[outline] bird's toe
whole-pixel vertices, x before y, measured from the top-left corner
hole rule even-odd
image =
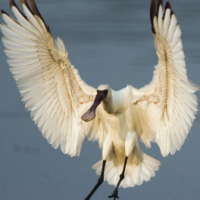
[[[110,196],[107,197],[110,198],[114,198],[114,200],[117,199],[119,199],[118,194],[119,193],[115,192]]]

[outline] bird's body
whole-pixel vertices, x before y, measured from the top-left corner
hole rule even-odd
[[[153,35],[155,39],[155,46],[159,61],[155,69],[152,82],[139,90],[130,85],[119,91],[114,91],[107,85],[101,85],[96,89],[86,84],[81,78],[77,70],[70,62],[67,51],[63,42],[59,37],[56,46],[49,28],[46,24],[33,0],[29,0],[31,6],[24,0],[20,0],[24,14],[19,9],[13,0],[10,0],[10,7],[16,19],[14,19],[2,10],[2,17],[5,23],[0,25],[1,30],[4,35],[2,39],[10,68],[19,90],[26,109],[31,112],[31,117],[43,135],[54,148],[60,147],[62,152],[71,156],[79,156],[84,138],[99,142],[99,146],[102,150],[102,160],[93,166],[100,178],[90,194],[85,198],[88,200],[104,180],[116,187],[110,198],[117,198],[118,187],[133,187],[149,180],[159,168],[160,162],[142,152],[139,145],[139,138],[147,148],[151,148],[151,142],[157,143],[163,156],[173,154],[180,149],[184,142],[196,117],[198,100],[194,93],[200,89],[188,80],[179,24],[169,2],[168,1],[164,9],[162,0],[152,0],[150,15]]]
[[[115,91],[111,90],[112,92],[112,97],[110,101],[106,103],[107,102],[103,102],[102,105],[103,108],[99,107],[97,112],[101,112],[101,118],[100,118],[103,124],[105,130],[111,138],[115,151],[117,162],[123,165],[125,156],[125,141],[128,133],[130,132],[134,132],[134,125],[133,116],[132,118],[133,112],[131,102],[131,91],[129,86],[127,86],[127,87],[119,91]]]
[[[101,115],[101,119],[106,132],[108,133],[111,139],[115,150],[117,161],[122,164],[123,164],[125,156],[125,140],[127,135],[129,131],[133,131],[134,129],[133,125],[133,121],[131,117],[132,113],[131,105],[130,92],[128,88],[123,89],[117,92],[116,91],[112,91],[112,99],[110,103],[108,102],[107,104],[103,102],[103,108],[104,109],[100,108],[102,113]],[[116,110],[113,114],[112,109]],[[124,105],[124,108],[119,106]],[[117,104],[120,102],[118,106]]]
[[[103,147],[102,159],[110,161],[106,164],[107,170],[105,173],[105,180],[107,180],[109,184],[116,184],[118,180],[119,175],[123,168],[125,157],[128,156],[126,175],[123,182],[121,186],[126,187],[132,187],[136,184],[140,185],[144,180],[148,180],[155,175],[154,171],[158,170],[160,163],[154,159],[144,154],[141,150],[138,142],[139,136],[135,129],[134,119],[133,121],[134,110],[132,107],[131,91],[132,87],[128,86],[122,90],[116,91],[109,89],[108,96],[97,109],[97,113],[105,131],[107,135]],[[146,163],[147,167],[145,170],[149,170],[148,177],[144,177],[143,171],[145,167],[143,161],[143,160],[148,159],[150,163],[150,166],[148,166],[148,162]],[[102,160],[94,166],[93,167],[99,175],[101,171]],[[97,88],[103,90],[109,88],[103,85]],[[155,167],[153,168],[151,164]],[[131,169],[135,169],[134,171]]]

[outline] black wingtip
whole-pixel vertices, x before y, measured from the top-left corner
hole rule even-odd
[[[173,12],[172,7],[169,1],[166,3],[165,10],[170,9],[171,11],[171,15],[175,14],[174,13],[174,10]]]
[[[14,0],[10,0],[9,5],[11,9],[13,7],[11,6],[17,7],[16,2],[15,4]]]
[[[155,28],[153,24],[154,18],[156,15],[158,18],[158,13],[160,5],[163,5],[163,0],[153,0],[151,1],[150,12],[150,19],[152,27],[152,31],[154,35],[156,33]]]
[[[40,12],[39,11],[39,10],[35,2],[35,0],[29,0],[30,5],[32,9],[33,13],[40,17],[44,24],[48,32],[50,32],[50,30],[48,26],[46,24]]]
[[[151,2],[150,11],[150,18],[152,26],[153,26],[153,19],[156,14],[156,0],[152,0]]]
[[[8,15],[8,13],[7,13],[3,10],[1,10],[1,14],[5,14]]]
[[[29,1],[32,11],[35,12],[33,13],[37,15],[44,21],[40,13],[34,0],[29,0]]]
[[[158,0],[157,3],[157,10],[156,15],[158,18],[159,9],[161,5],[163,8],[163,0]]]
[[[152,31],[154,35],[155,33],[155,29],[153,25],[153,20],[155,15],[156,17],[156,10],[157,0],[153,0],[151,1],[150,12],[150,19],[152,27]]]
[[[168,0],[165,6],[165,10],[169,9],[172,10],[172,9],[171,5],[169,1]]]
[[[34,0],[29,0],[30,6],[29,5],[27,1],[28,0],[19,0],[22,7],[23,3],[29,10],[32,14],[32,15],[36,15],[40,17],[40,18],[43,22],[48,32],[51,33],[49,27],[48,27],[43,19],[42,15],[40,14],[39,9],[38,9],[36,4]]]
[[[14,0],[10,0],[10,2],[9,3],[11,10],[13,6],[18,10],[25,19],[28,19],[26,17],[21,11],[18,7]],[[20,1],[20,3],[21,3],[21,2]]]
[[[23,3],[29,10],[32,14],[34,14],[31,9],[29,5],[26,0],[19,0],[19,1],[22,7]]]
[[[152,27],[151,26],[153,34],[157,33],[156,32],[153,24],[154,17],[157,16],[158,18],[159,9],[161,5],[163,8],[163,0],[153,0],[151,1],[150,12],[150,19]],[[168,0],[165,6],[165,11],[163,15],[163,20],[165,16],[165,14],[167,9],[170,9],[171,11],[171,15],[175,14],[174,13],[172,9],[172,7],[169,1]]]
[[[163,0],[152,0],[151,4],[150,11],[151,24],[153,25],[153,20],[156,15],[158,18],[159,9],[161,5],[163,8]]]

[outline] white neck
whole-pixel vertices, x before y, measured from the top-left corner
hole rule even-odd
[[[111,90],[111,94],[103,101],[103,107],[107,113],[112,114],[118,114],[124,112],[131,104],[131,95],[129,86],[127,86],[127,87],[121,90],[117,91]]]

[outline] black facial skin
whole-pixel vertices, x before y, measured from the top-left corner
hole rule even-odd
[[[98,90],[97,89],[97,94],[104,96],[105,99],[107,96],[108,90],[102,90],[104,91]]]
[[[96,109],[98,106],[103,100],[104,99],[106,98],[108,91],[109,90],[102,90],[104,91],[97,90],[97,94],[96,96],[93,104],[90,108],[81,118],[83,121],[88,122],[94,119],[96,115],[95,114]]]

